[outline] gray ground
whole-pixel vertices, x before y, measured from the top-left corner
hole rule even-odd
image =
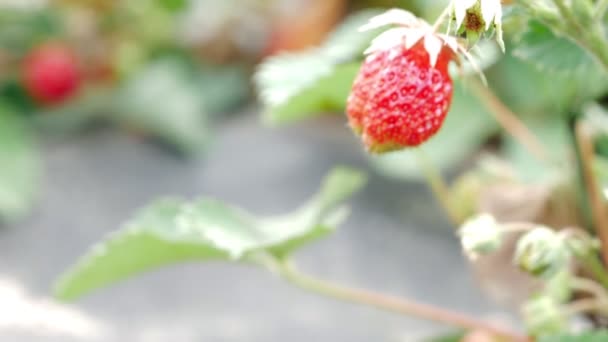
[[[158,147],[110,130],[45,145],[46,170],[45,191],[31,218],[0,231],[0,278],[22,289],[28,303],[48,303],[45,298],[55,277],[105,233],[115,229],[137,208],[160,195],[177,194],[190,197],[203,194],[226,200],[260,214],[276,214],[290,210],[308,198],[326,172],[338,162],[367,168],[363,154],[340,120],[326,119],[285,129],[271,130],[261,127],[256,116],[233,117],[223,125],[206,158],[199,161],[183,161]],[[0,325],[0,341],[185,341],[413,341],[444,328],[428,323],[318,297],[289,286],[272,275],[259,270],[236,265],[216,264],[187,264],[164,269],[137,277],[91,295],[74,304],[76,314],[85,316],[97,326],[94,332],[58,332],[54,323],[35,322],[9,327]],[[298,258],[303,269],[332,280],[414,297],[486,317],[498,315],[475,286],[448,225],[423,186],[394,182],[372,174],[368,187],[353,200],[353,214],[335,235],[300,252]],[[3,309],[10,317],[9,309],[0,302],[0,324]]]

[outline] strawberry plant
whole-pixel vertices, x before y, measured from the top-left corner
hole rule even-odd
[[[316,48],[271,56],[261,63],[254,78],[264,110],[263,121],[272,126],[290,124],[328,112],[347,113],[340,120],[354,132],[353,146],[361,141],[372,165],[382,173],[406,179],[426,179],[455,230],[473,272],[479,274],[482,287],[520,308],[521,325],[513,328],[417,301],[328,282],[300,271],[292,256],[297,250],[331,233],[349,213],[343,203],[366,183],[363,172],[341,166],[330,172],[313,199],[292,213],[277,217],[261,217],[208,197],[196,200],[168,199],[155,202],[140,211],[119,230],[96,246],[57,282],[56,296],[69,301],[138,273],[177,262],[206,261],[241,262],[273,272],[294,285],[325,296],[443,323],[465,331],[452,341],[607,341],[608,315],[608,168],[606,95],[608,91],[608,0],[451,0],[432,23],[404,9],[366,10],[353,14]],[[155,77],[173,78],[176,73],[151,72],[144,83]],[[527,284],[522,300],[517,300],[515,285]],[[148,39],[164,42],[164,32],[158,32]],[[583,328],[574,323],[584,321]]]

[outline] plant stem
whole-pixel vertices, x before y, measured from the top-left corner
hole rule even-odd
[[[608,266],[608,218],[604,201],[598,187],[597,181],[593,171],[594,147],[590,130],[586,123],[580,121],[576,123],[575,131],[581,158],[581,164],[586,190],[590,201],[594,227],[597,235],[601,242],[601,251],[604,264]]]
[[[469,330],[482,330],[503,338],[509,341],[532,341],[527,337],[503,328],[495,326],[483,321],[455,312],[406,299],[377,293],[365,290],[345,287],[322,280],[300,273],[291,265],[287,263],[282,263],[279,267],[279,271],[284,278],[295,285],[306,290],[337,299],[364,305],[409,316],[422,318]]]
[[[448,216],[452,224],[457,225],[459,222],[458,214],[451,204],[449,198],[449,188],[446,183],[440,172],[429,159],[422,149],[415,149],[417,160],[422,172],[434,195]]]
[[[475,79],[470,79],[470,85],[472,89],[501,126],[521,144],[525,147],[538,159],[547,162],[549,158],[545,149],[539,140],[517,116],[488,88]]]

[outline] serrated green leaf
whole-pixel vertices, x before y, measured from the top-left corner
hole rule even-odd
[[[0,211],[0,219],[11,220],[20,217],[28,212],[38,192],[41,163],[38,149],[34,142],[34,138],[27,126],[23,116],[14,112],[10,107],[0,104],[0,166]]]
[[[532,19],[528,24],[527,30],[519,36],[513,55],[536,65],[539,69],[552,72],[567,73],[583,73],[602,72],[593,59],[588,53],[573,42],[565,38],[556,36],[546,25]]]
[[[379,31],[358,32],[357,28],[365,23],[372,17],[380,13],[380,10],[367,10],[352,15],[334,32],[322,46],[300,53],[287,53],[272,57],[268,59],[260,65],[254,79],[259,92],[259,97],[265,108],[264,113],[264,120],[270,124],[283,124],[318,115],[324,112],[343,110],[345,102],[353,80],[358,70],[359,64],[350,62],[363,58],[363,51]]]
[[[568,334],[553,336],[542,337],[538,339],[538,342],[603,342],[608,341],[608,331],[604,330],[599,331],[592,331],[579,334]]]
[[[604,94],[608,88],[608,84],[606,72],[592,57],[587,51],[566,38],[557,36],[545,25],[532,19],[528,24],[527,30],[520,36],[512,55],[536,67],[537,72],[528,73],[524,70],[520,70],[514,74],[511,70],[510,80],[502,78],[502,83],[508,86],[519,87],[519,96],[534,102],[545,101],[559,109],[570,109],[571,105],[583,103],[588,100]]]
[[[454,83],[454,90],[452,106],[443,126],[438,134],[420,148],[430,157],[432,163],[442,170],[448,170],[454,167],[465,158],[475,152],[488,137],[497,132],[498,126],[493,118],[474,96],[457,80]],[[406,150],[378,156],[370,156],[372,163],[379,171],[388,176],[401,179],[418,179],[423,177],[416,155],[413,151]]]
[[[339,167],[330,173],[318,194],[305,206],[291,214],[275,218],[258,218],[242,210],[211,199],[203,199],[192,202],[177,200],[162,200],[143,210],[129,223],[104,242],[95,247],[74,267],[64,275],[58,283],[55,292],[57,297],[66,300],[74,299],[96,289],[110,284],[135,274],[169,264],[191,260],[222,260],[247,261],[252,254],[263,252],[278,258],[285,256],[303,245],[327,234],[344,218],[343,201],[363,185],[365,178],[359,171]]]
[[[104,242],[93,247],[86,256],[79,261],[71,270],[63,275],[56,285],[55,294],[60,300],[72,300],[92,291],[128,277],[134,274],[172,263],[194,260],[228,259],[226,253],[209,245],[186,241],[179,232],[176,220],[182,208],[183,202],[178,200],[161,200],[140,211],[130,223],[126,224],[124,228],[110,235]]]

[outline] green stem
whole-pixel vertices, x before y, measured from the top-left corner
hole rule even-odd
[[[417,160],[423,174],[433,193],[453,224],[456,225],[460,222],[457,212],[450,202],[449,188],[446,183],[440,172],[429,159],[422,149],[415,149]]]
[[[509,341],[531,341],[528,337],[520,335],[509,330],[489,324],[476,318],[467,316],[463,314],[455,312],[410,300],[359,289],[345,287],[322,280],[300,273],[291,265],[287,262],[278,265],[278,270],[283,277],[291,283],[303,289],[319,294],[340,300],[368,306],[409,316],[417,317],[446,324],[447,325],[458,327],[468,330],[482,330],[503,338]]]

